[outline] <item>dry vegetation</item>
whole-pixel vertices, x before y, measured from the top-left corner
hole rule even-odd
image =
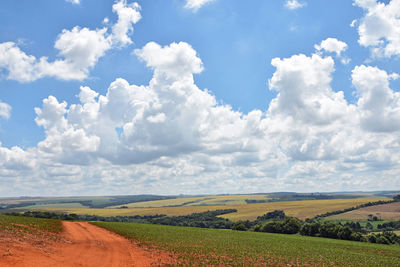
[[[360,198],[356,199],[344,199],[322,200],[291,201],[289,202],[276,202],[249,204],[233,205],[198,206],[169,207],[147,208],[107,209],[91,209],[87,208],[79,209],[41,209],[45,211],[58,212],[62,212],[103,216],[119,216],[142,215],[146,215],[165,214],[169,216],[186,215],[196,212],[202,212],[210,210],[225,209],[237,209],[239,212],[223,215],[223,217],[234,221],[241,220],[254,220],[259,216],[274,210],[283,210],[287,215],[297,217],[301,219],[311,218],[319,214],[356,206],[361,204],[380,200],[384,200],[384,198]]]
[[[131,203],[123,205],[113,206],[109,208],[117,208],[122,206],[126,206],[129,208],[155,208],[164,207],[179,206],[186,206],[225,205],[235,205],[246,204],[246,200],[266,200],[271,199],[269,195],[264,194],[262,195],[226,195],[214,196],[192,197],[188,197],[172,199],[152,201]]]
[[[367,220],[369,215],[375,216],[383,220],[393,220],[400,219],[400,202],[394,202],[394,203],[379,205],[368,207],[363,208],[344,213],[327,217],[326,220]]]

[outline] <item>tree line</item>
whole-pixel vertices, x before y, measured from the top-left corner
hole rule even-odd
[[[283,211],[277,211],[270,212],[258,217],[255,222],[241,221],[235,223],[232,227],[233,230],[262,232],[288,234],[299,234],[305,236],[309,236],[326,238],[346,240],[366,242],[382,244],[400,244],[400,237],[390,231],[384,231],[381,233],[371,233],[367,235],[368,231],[357,222],[349,222],[344,225],[340,223],[315,221],[304,222],[296,218],[285,215]]]
[[[6,213],[9,215],[22,216],[51,219],[70,220],[96,221],[115,222],[130,222],[154,224],[177,226],[198,227],[203,228],[226,229],[231,229],[234,223],[228,219],[222,218],[217,216],[238,211],[235,209],[225,209],[223,210],[217,210],[198,213],[193,213],[189,215],[175,216],[168,216],[163,214],[142,216],[138,215],[130,216],[116,216],[106,217],[94,215],[87,215],[69,214],[38,211],[29,211],[22,213]]]

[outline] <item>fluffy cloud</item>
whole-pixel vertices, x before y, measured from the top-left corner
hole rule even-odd
[[[346,50],[348,46],[347,45],[346,43],[338,40],[339,39],[333,38],[327,38],[327,39],[322,41],[319,45],[315,45],[315,47],[318,51],[322,51],[323,50],[327,52],[332,52],[336,53],[337,56],[340,56],[342,52]]]
[[[395,131],[400,130],[400,92],[394,92],[389,86],[389,80],[398,77],[396,74],[388,75],[387,72],[376,67],[373,67],[361,65],[362,66],[356,66],[352,73],[352,80],[353,84],[356,88],[359,95],[358,106],[361,113],[361,123],[364,128],[371,131],[383,132],[388,131]]]
[[[208,3],[210,3],[214,1],[215,0],[186,0],[185,8],[190,9],[191,9],[195,12],[196,12],[204,5]]]
[[[0,102],[0,118],[9,119],[11,114],[11,106],[6,103],[2,102]]]
[[[272,100],[268,111],[270,116],[281,116],[285,118],[289,116],[294,120],[303,122],[307,124],[329,124],[342,117],[347,112],[348,106],[342,92],[333,92],[330,86],[331,76],[334,70],[334,60],[330,57],[323,58],[319,55],[315,54],[310,57],[301,54],[282,60],[278,58],[273,59],[271,63],[277,69],[272,77],[269,81],[270,88],[279,92],[278,96]]]
[[[71,2],[70,3],[79,5],[80,4],[80,0],[66,0],[67,2]]]
[[[354,4],[364,9],[366,12],[365,16],[360,20],[358,28],[359,36],[359,44],[365,47],[370,47],[373,57],[389,57],[397,55],[400,55],[400,0],[392,0],[387,4],[373,0],[355,0]]]
[[[42,152],[68,156],[63,162],[69,162],[74,151],[81,155],[85,154],[85,160],[80,159],[83,165],[91,159],[103,158],[117,164],[126,164],[146,162],[165,156],[174,156],[199,151],[206,153],[228,153],[232,151],[246,151],[256,148],[254,142],[248,139],[243,141],[242,137],[250,133],[262,136],[260,121],[263,114],[258,111],[245,115],[232,110],[229,106],[217,105],[215,98],[206,91],[201,91],[194,83],[193,74],[202,72],[202,62],[192,47],[185,42],[175,43],[164,47],[152,42],[134,52],[154,70],[154,75],[148,86],[131,85],[125,80],[120,78],[111,83],[106,95],[100,95],[87,87],[82,87],[79,96],[81,104],[68,106],[65,102],[59,103],[57,99],[51,96],[43,101],[43,107],[35,109],[37,116],[36,121],[39,126],[43,126],[46,132],[46,139],[38,144]]]
[[[291,10],[293,10],[301,8],[305,6],[306,4],[307,3],[302,3],[297,0],[287,0],[285,3],[285,7]]]
[[[335,59],[322,53],[307,55],[301,54],[282,59],[277,57],[270,62],[276,69],[269,81],[269,87],[278,93],[266,111],[254,110],[246,114],[219,103],[212,94],[197,87],[192,76],[202,72],[203,65],[195,50],[188,44],[183,42],[162,46],[151,41],[140,49],[135,50],[135,54],[153,71],[153,77],[147,85],[134,85],[120,77],[112,82],[104,95],[83,85],[78,96],[80,103],[69,105],[50,96],[43,100],[43,106],[36,109],[36,123],[45,130],[45,137],[36,147],[29,150],[0,148],[0,162],[8,162],[0,167],[3,177],[22,177],[22,172],[29,172],[33,180],[24,181],[25,188],[37,189],[41,182],[50,185],[54,190],[67,183],[72,187],[71,192],[79,193],[79,188],[85,188],[86,194],[135,193],[190,193],[253,192],[283,190],[300,191],[310,187],[316,190],[346,190],[353,187],[367,190],[372,182],[378,189],[386,186],[373,181],[384,172],[393,176],[400,174],[400,152],[399,132],[400,122],[398,94],[389,87],[389,80],[398,77],[377,68],[362,65],[354,68],[352,78],[359,99],[356,104],[348,104],[341,91],[336,91],[330,86],[335,68]]]
[[[0,141],[0,175],[8,176],[18,172],[27,170],[31,169],[35,166],[36,162],[33,156],[29,151],[25,151],[19,147],[15,146],[10,149],[6,148],[2,146]]]
[[[117,13],[118,17],[118,21],[112,28],[112,36],[113,42],[121,46],[124,46],[132,43],[132,41],[127,34],[133,32],[133,24],[136,24],[141,18],[140,9],[140,5],[136,2],[129,4],[127,4],[126,0],[122,0],[112,5],[113,12]]]
[[[108,33],[108,28],[92,30],[85,28],[81,28],[77,26],[70,30],[63,30],[56,40],[54,47],[59,51],[58,58],[54,61],[49,61],[47,57],[42,57],[39,59],[32,55],[28,55],[19,48],[16,43],[10,42],[0,43],[0,69],[5,69],[8,73],[7,78],[21,82],[30,82],[45,77],[52,77],[63,80],[80,80],[84,79],[88,76],[90,71],[96,64],[100,58],[104,56],[107,51],[114,47],[121,47],[133,43],[128,35],[133,31],[133,24],[140,20],[141,16],[139,12],[140,7],[137,3],[127,4],[126,0],[121,0],[113,5],[113,12],[117,12],[118,18],[117,23],[112,26],[112,33]]]

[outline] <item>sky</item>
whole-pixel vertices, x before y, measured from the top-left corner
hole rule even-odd
[[[3,0],[0,4],[0,196],[124,195],[129,194],[225,194],[291,191],[310,192],[400,190],[400,0],[343,0],[331,1],[309,0],[244,1],[220,0],[113,0],[107,1],[85,0]]]

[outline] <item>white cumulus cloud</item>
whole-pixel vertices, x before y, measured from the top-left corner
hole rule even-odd
[[[132,41],[128,35],[128,33],[133,33],[133,24],[136,24],[141,18],[140,9],[140,5],[135,2],[128,5],[126,0],[122,0],[112,5],[113,12],[117,13],[118,17],[117,23],[113,25],[112,30],[112,36],[113,42],[119,45],[124,46],[132,43]]]
[[[11,115],[11,106],[9,104],[2,102],[0,102],[0,117],[4,118],[5,119],[9,119]]]
[[[291,10],[293,10],[301,8],[305,6],[306,6],[306,4],[304,1],[303,3],[298,1],[299,0],[287,0],[285,3],[285,7]]]
[[[190,9],[191,9],[195,12],[196,12],[204,5],[212,2],[216,0],[186,0],[185,8]]]
[[[340,56],[342,52],[346,50],[348,46],[347,45],[346,43],[339,40],[335,38],[328,38],[324,40],[318,45],[315,45],[315,48],[319,51],[324,50],[327,52],[332,52],[336,53],[337,56]]]
[[[67,2],[71,2],[70,3],[79,5],[80,4],[80,0],[66,0]]]
[[[398,76],[396,74],[388,75],[387,72],[376,67],[362,65],[360,66],[356,66],[352,72],[352,81],[359,95],[358,105],[361,113],[361,123],[364,128],[371,131],[383,132],[388,131],[395,131],[400,130],[400,93],[392,90],[389,86],[389,80]]]
[[[81,28],[77,26],[69,30],[64,29],[60,34],[57,39],[54,46],[59,52],[56,60],[51,61],[46,57],[37,58],[32,55],[28,55],[20,49],[16,43],[12,42],[8,42],[0,43],[0,69],[7,70],[7,78],[21,82],[30,82],[45,77],[52,77],[63,80],[83,80],[88,76],[90,71],[97,63],[100,58],[104,56],[106,52],[112,48],[125,46],[133,42],[128,36],[133,32],[133,24],[140,20],[141,16],[139,11],[141,7],[136,3],[127,4],[126,0],[120,0],[113,5],[113,12],[117,12],[118,18],[117,23],[113,25],[110,34],[108,28],[104,28],[93,30],[86,28]]]
[[[136,193],[230,193],[291,190],[295,191],[311,189],[321,191],[328,190],[369,189],[386,188],[387,182],[400,187],[400,181],[388,178],[400,175],[400,105],[398,93],[389,86],[389,81],[398,77],[396,73],[389,74],[385,71],[371,66],[356,66],[352,73],[352,82],[357,91],[355,105],[345,101],[343,92],[331,88],[336,58],[318,52],[310,55],[300,54],[284,58],[274,58],[271,62],[275,70],[269,81],[269,89],[278,92],[265,111],[255,110],[245,113],[235,110],[228,105],[220,104],[209,91],[198,88],[192,76],[202,72],[203,64],[196,51],[185,41],[163,46],[152,41],[134,52],[154,73],[148,85],[135,85],[122,78],[115,79],[103,95],[86,86],[80,87],[79,103],[71,105],[52,96],[45,98],[41,107],[36,108],[36,123],[45,130],[45,137],[36,147],[28,149],[0,147],[0,176],[21,180],[14,190],[20,192],[38,192],[44,183],[53,195],[67,184],[71,194],[85,188],[85,194]]]
[[[387,4],[373,0],[355,0],[354,4],[364,9],[365,11],[365,16],[360,19],[358,29],[359,37],[358,41],[360,45],[371,48],[372,55],[375,57],[388,57],[400,55],[400,0],[392,0]]]
[[[59,102],[55,97],[51,96],[43,101],[43,107],[34,109],[37,114],[36,123],[45,129],[46,139],[39,144],[39,148],[43,153],[53,154],[64,163],[78,158],[83,165],[93,160],[103,158],[115,164],[127,164],[147,162],[165,156],[175,156],[200,151],[216,153],[228,153],[232,151],[244,151],[255,149],[258,139],[251,140],[242,138],[250,133],[262,137],[262,125],[258,125],[262,119],[263,113],[258,111],[245,115],[232,110],[229,106],[217,105],[215,98],[206,91],[201,90],[194,84],[193,75],[203,70],[202,62],[193,48],[188,43],[174,43],[163,47],[151,41],[141,49],[135,50],[136,55],[154,70],[154,75],[148,86],[130,85],[126,80],[119,78],[112,82],[105,95],[100,95],[88,87],[82,87],[79,96],[80,104],[68,106],[65,102]]]

